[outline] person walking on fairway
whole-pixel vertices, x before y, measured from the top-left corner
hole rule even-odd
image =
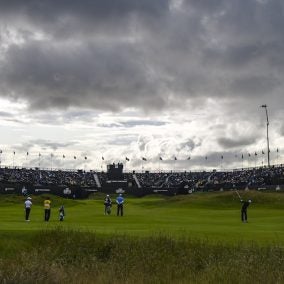
[[[241,218],[242,222],[247,223],[247,209],[251,202],[252,202],[250,199],[246,201],[242,200],[241,201],[242,205],[243,203],[241,210]]]
[[[108,195],[106,195],[104,202],[105,209],[104,214],[105,215],[110,215],[111,211],[112,202],[110,196]]]
[[[50,217],[51,209],[51,204],[50,197],[47,197],[44,201],[44,219],[45,221],[49,221]]]
[[[25,210],[25,219],[26,221],[30,221],[29,217],[32,205],[32,201],[31,203],[32,198],[31,197],[27,197],[26,201],[24,202]]]
[[[62,221],[64,220],[65,212],[64,205],[61,205],[59,209],[59,220]]]
[[[122,194],[118,194],[120,195],[116,198],[117,208],[117,216],[123,216],[123,211],[124,197],[123,199]]]

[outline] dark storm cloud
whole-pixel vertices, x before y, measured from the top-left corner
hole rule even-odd
[[[11,117],[14,116],[10,113],[2,111],[0,111],[0,117],[7,118],[7,117]]]
[[[166,122],[158,121],[141,120],[132,120],[134,121],[121,122],[121,125],[125,126],[123,127],[127,127],[144,126],[159,126],[166,125]]]
[[[116,2],[111,0],[78,1],[60,0],[62,1],[50,0],[43,0],[39,1],[35,0],[29,0],[23,1],[19,0],[1,1],[1,12],[4,16],[7,13],[15,15],[22,15],[32,18],[29,20],[37,19],[41,19],[40,23],[45,20],[53,23],[55,19],[59,18],[63,15],[73,15],[85,21],[97,21],[97,18],[102,19],[113,16],[117,17],[124,16],[132,12],[137,12],[155,16],[159,15],[163,10],[167,10],[169,1],[161,0],[157,0],[154,2],[151,0],[145,0],[142,2],[138,0],[121,0]]]
[[[180,142],[176,147],[177,151],[180,152],[182,151],[187,152],[190,154],[190,151],[192,151],[197,147],[201,145],[201,143],[195,143],[192,139],[188,139],[188,140]]]
[[[9,3],[0,3],[0,13],[3,23],[10,23],[12,18],[14,25],[23,29],[27,26],[35,26],[37,30],[41,31],[59,40],[71,38],[79,38],[92,35],[113,35],[128,32],[131,27],[133,17],[138,16],[144,18],[150,18],[154,19],[160,17],[168,11],[168,0],[159,0],[155,1],[147,0],[142,1],[136,0],[122,0],[118,1],[106,0],[98,0],[90,1],[86,0],[80,1],[70,1],[64,0],[60,1],[48,0],[39,1],[33,0],[27,1],[9,1]],[[24,34],[29,37],[29,32]]]
[[[184,99],[200,99],[199,104],[203,102],[202,98],[231,99],[239,96],[245,107],[247,98],[253,103],[264,99],[269,94],[273,96],[272,104],[276,106],[283,102],[283,73],[284,67],[283,52],[284,42],[283,23],[284,2],[280,0],[263,1],[251,0],[210,0],[200,1],[194,0],[176,1],[126,0],[114,2],[109,0],[93,1],[5,1],[0,3],[0,33],[15,29],[22,41],[20,45],[12,40],[6,48],[3,44],[0,74],[0,96],[25,99],[32,109],[80,107],[118,111],[126,107],[134,107],[146,110],[157,110],[184,105]]]
[[[162,126],[167,124],[166,122],[158,121],[140,120],[131,120],[129,121],[113,123],[99,123],[98,126],[101,127],[109,128],[122,127],[130,128],[138,126]]]
[[[120,127],[122,126],[118,123],[100,123],[96,126],[106,128],[113,128]]]
[[[281,127],[280,132],[281,136],[283,136],[284,138],[284,122]]]
[[[27,113],[26,116],[31,116],[34,121],[41,124],[49,124],[60,125],[68,123],[77,122],[83,122],[87,125],[90,125],[93,121],[93,119],[97,117],[95,112],[84,109],[85,110],[80,110],[76,111],[72,110],[63,112],[45,112],[44,110],[40,112],[29,114],[31,113]]]
[[[121,137],[116,137],[112,139],[111,139],[108,141],[109,145],[121,146],[119,145],[123,146],[127,144],[129,145],[132,141],[133,142],[137,140],[137,137],[133,136],[134,137],[129,137],[119,136]]]
[[[17,145],[13,147],[17,154],[19,152],[24,152],[26,155],[26,152],[30,150],[31,147],[32,149],[33,145],[31,142],[26,142],[24,143],[20,144],[22,145]]]
[[[190,165],[193,166],[193,165],[201,167],[209,167],[217,169],[221,166],[225,168],[229,168],[234,163],[236,168],[241,168],[243,160],[247,163],[247,156],[243,155],[244,159],[240,158],[242,157],[242,153],[238,152],[232,153],[234,152],[210,152],[205,155],[207,156],[193,156],[191,160],[190,161]]]
[[[66,142],[55,142],[47,140],[39,139],[36,140],[32,140],[26,144],[30,147],[33,147],[38,146],[43,149],[53,149],[51,150],[63,149],[69,146],[73,146],[77,144],[78,143],[74,141]],[[25,144],[24,146],[26,146]]]
[[[257,139],[255,136],[243,138],[240,139],[239,135],[237,138],[238,139],[228,138],[222,137],[217,139],[218,144],[226,149],[239,148],[243,146],[249,146],[256,143]]]
[[[23,123],[22,121],[18,119],[12,114],[4,111],[0,111],[0,119],[1,117],[2,121],[11,122],[19,123]]]
[[[12,97],[22,94],[28,101],[32,108],[37,109],[48,108],[52,107],[61,108],[72,106],[83,107],[85,108],[90,107],[101,109],[118,109],[124,105],[140,106],[145,107],[150,103],[154,108],[164,104],[164,98],[157,93],[156,86],[147,76],[144,64],[135,50],[128,46],[124,46],[119,44],[115,46],[105,47],[99,44],[95,45],[83,46],[69,50],[60,49],[46,45],[40,45],[33,41],[29,46],[11,48],[8,53],[1,73],[3,92]],[[131,94],[132,90],[138,98]]]

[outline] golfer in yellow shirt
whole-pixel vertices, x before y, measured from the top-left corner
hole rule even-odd
[[[44,217],[45,221],[49,221],[50,217],[51,209],[51,202],[49,197],[47,197],[44,201]]]

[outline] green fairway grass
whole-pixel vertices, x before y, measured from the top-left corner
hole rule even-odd
[[[59,226],[65,229],[93,232],[101,234],[116,234],[136,236],[164,235],[178,238],[183,237],[206,240],[211,243],[220,241],[230,243],[241,242],[256,242],[262,244],[273,244],[284,245],[284,193],[265,193],[253,191],[245,192],[244,198],[251,198],[253,202],[248,209],[248,223],[243,224],[240,220],[240,211],[241,205],[236,194],[232,192],[198,193],[190,195],[169,197],[163,196],[148,196],[141,198],[129,197],[125,196],[125,215],[121,217],[116,217],[116,207],[113,203],[111,216],[104,216],[103,195],[95,195],[86,200],[72,200],[51,196],[52,202],[51,220],[47,223],[43,221],[43,204],[44,196],[33,196],[33,205],[30,217],[31,222],[24,222],[24,197],[4,195],[0,196],[0,232],[33,231],[52,228]],[[58,221],[58,208],[63,203],[66,210],[66,216],[63,222]],[[114,202],[115,196],[112,196]]]
[[[125,196],[125,216],[117,218],[114,205],[110,216],[104,216],[103,194],[96,194],[85,200],[73,200],[51,196],[52,204],[51,221],[44,222],[43,200],[46,196],[33,196],[33,205],[29,222],[24,221],[23,196],[0,195],[0,283],[107,283],[123,284],[128,283],[142,284],[147,283],[176,283],[180,284],[197,283],[284,283],[284,194],[252,191],[241,193],[245,199],[250,198],[254,201],[248,209],[249,223],[241,223],[240,218],[241,205],[236,193],[232,192],[198,193],[190,195],[169,197],[163,196],[148,196],[141,198]],[[62,223],[58,219],[58,209],[63,203],[66,210],[66,218]]]

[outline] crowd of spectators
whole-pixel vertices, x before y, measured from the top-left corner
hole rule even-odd
[[[281,167],[259,168],[254,168],[245,170],[225,171],[219,171],[187,172],[154,173],[136,174],[136,175],[142,187],[152,187],[175,188],[185,187],[194,189],[211,190],[239,188],[249,187],[254,188],[271,185],[284,184],[284,167],[280,166]]]
[[[17,183],[39,185],[46,185],[44,186],[53,185],[68,185],[91,186],[95,186],[96,184],[93,172],[77,171],[47,170],[31,169],[20,169],[4,168],[0,168],[0,182],[5,183]]]
[[[182,172],[166,172],[154,173],[150,172],[140,173],[123,173],[123,180],[137,180],[137,184],[142,188],[190,188],[196,190],[213,190],[234,188],[257,187],[280,184],[284,184],[284,167],[280,166],[278,167],[268,167],[254,168],[245,170],[223,171]],[[49,185],[62,185],[71,186],[69,185],[96,187],[102,186],[108,181],[107,173],[101,172],[76,170],[72,171],[35,169],[13,168],[0,168],[0,183],[16,183],[48,186]]]

